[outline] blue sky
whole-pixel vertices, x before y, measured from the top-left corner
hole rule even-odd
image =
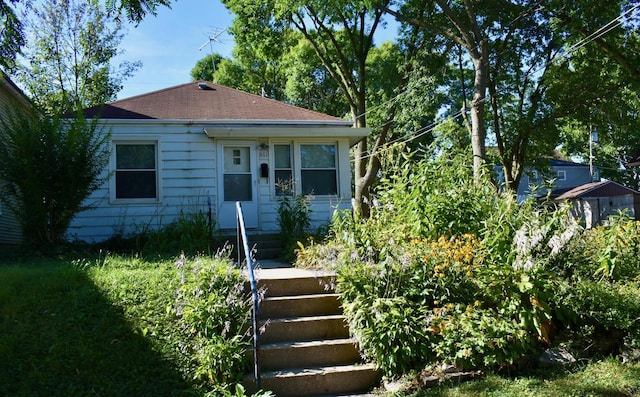
[[[165,7],[160,8],[157,17],[147,16],[137,27],[129,25],[120,47],[126,52],[116,60],[142,61],[143,65],[133,76],[123,83],[124,88],[118,95],[119,99],[125,98],[188,82],[191,80],[190,71],[198,60],[210,53],[210,45],[198,50],[207,41],[210,35],[230,26],[233,17],[218,0],[179,0],[173,2],[171,10]],[[234,45],[232,37],[226,32],[218,37],[219,43],[212,43],[213,51],[230,58]]]
[[[202,45],[208,42],[209,36],[231,26],[233,15],[229,13],[219,0],[178,0],[173,2],[171,10],[165,7],[160,8],[157,17],[147,16],[138,27],[129,24],[126,34],[121,43],[121,48],[126,52],[116,60],[142,61],[143,65],[133,76],[123,83],[124,88],[118,95],[118,100],[191,81],[190,72],[198,60],[209,54],[211,50],[209,44],[199,50]],[[213,51],[230,58],[234,45],[232,36],[224,32],[218,38],[219,42],[212,43]],[[390,24],[381,34],[376,43],[396,37],[395,24]]]

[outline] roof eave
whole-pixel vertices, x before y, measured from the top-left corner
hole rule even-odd
[[[134,124],[138,123],[143,124],[147,123],[170,124],[177,124],[192,125],[197,124],[206,125],[225,126],[229,125],[236,126],[263,126],[261,125],[272,126],[277,125],[296,126],[294,125],[307,126],[323,126],[332,127],[336,126],[349,127],[353,126],[353,122],[348,120],[288,120],[266,119],[170,119],[148,118],[99,118],[101,121],[116,124]]]
[[[280,127],[261,127],[251,126],[247,127],[211,126],[204,127],[204,132],[208,137],[220,139],[239,138],[297,138],[302,137],[325,138],[348,138],[351,146],[355,145],[370,134],[371,128],[358,128],[339,126],[329,128],[325,127],[315,127],[311,126],[305,127],[297,127],[293,126],[284,128]]]

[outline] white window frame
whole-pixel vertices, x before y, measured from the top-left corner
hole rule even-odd
[[[156,137],[131,137],[126,139],[114,139],[112,142],[112,150],[110,164],[110,169],[113,171],[110,179],[110,202],[113,204],[133,204],[160,203],[162,195],[161,179],[161,159],[160,140]],[[116,198],[116,174],[117,168],[116,155],[116,147],[119,145],[154,145],[155,149],[155,157],[156,197],[152,198]]]
[[[560,181],[565,181],[567,180],[566,175],[566,171],[564,170],[558,170],[556,174],[557,180]]]
[[[283,170],[289,170],[291,174],[291,177],[294,181],[294,188],[297,188],[296,178],[295,171],[295,162],[294,147],[293,142],[275,142],[271,145],[273,154],[272,156],[273,160],[272,174],[273,172],[272,182],[272,192],[274,197],[283,197],[291,194],[292,192],[287,193],[289,194],[278,194],[278,190],[276,186],[279,182],[276,176],[276,171]],[[276,168],[276,163],[275,146],[289,146],[290,150],[290,163],[291,163],[289,168]]]
[[[275,164],[275,145],[290,145],[292,154],[292,175],[294,180],[295,194],[302,194],[302,169],[301,146],[306,145],[332,145],[335,149],[335,167],[334,169],[336,177],[336,193],[327,195],[313,194],[314,198],[332,198],[341,196],[340,169],[340,145],[338,141],[330,141],[324,140],[320,141],[310,140],[302,140],[298,141],[274,141],[270,142],[270,146],[272,163],[270,174],[271,183],[270,189],[273,198],[278,199],[283,195],[276,195]]]

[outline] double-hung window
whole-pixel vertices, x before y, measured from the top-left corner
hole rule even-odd
[[[325,196],[336,195],[338,191],[337,147],[335,143],[298,143],[294,144],[274,144],[274,161],[275,195],[280,196],[295,192],[301,194],[312,194],[316,196]]]
[[[120,142],[115,144],[115,199],[156,199],[158,196],[157,179],[157,142]]]
[[[292,149],[290,144],[276,144],[274,147],[274,164],[275,190],[276,196],[288,195],[293,193],[292,189],[294,188],[293,180],[293,173]]]
[[[301,184],[302,194],[325,195],[337,195],[337,189],[336,144],[300,144]]]

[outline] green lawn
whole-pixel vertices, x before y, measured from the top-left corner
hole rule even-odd
[[[175,272],[167,263],[147,264],[144,269],[123,265],[85,266],[65,260],[34,260],[11,264],[0,264],[0,368],[0,396],[153,396],[186,395],[191,386],[184,380],[179,366],[172,356],[170,343],[161,343],[166,334],[158,331],[168,324],[169,316],[161,316],[171,301]]]
[[[530,373],[511,377],[507,376],[489,375],[483,379],[455,384],[451,383],[441,385],[435,388],[404,394],[416,397],[536,397],[544,396],[585,397],[591,396],[624,397],[640,396],[640,364],[623,364],[614,358],[590,363],[579,364],[570,368],[560,368],[534,371]]]

